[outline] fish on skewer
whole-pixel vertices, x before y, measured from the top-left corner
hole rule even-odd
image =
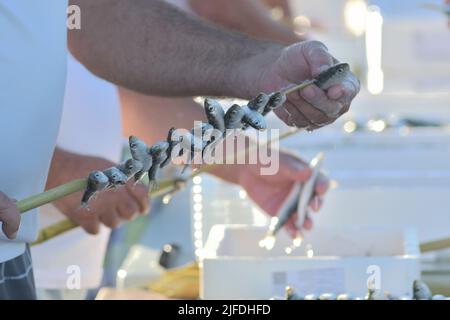
[[[149,149],[149,153],[152,159],[152,164],[148,172],[149,185],[151,190],[157,185],[156,180],[158,171],[161,167],[162,163],[166,160],[167,156],[167,150],[169,147],[169,143],[165,141],[161,141],[156,143]]]
[[[214,129],[218,130],[223,133],[225,132],[225,113],[220,103],[212,99],[208,98],[206,98],[204,104],[205,111],[208,121],[208,122]]]
[[[263,115],[255,111],[253,111],[247,110],[242,120],[243,124],[243,129],[245,129],[249,126],[257,130],[263,130],[267,129],[267,124]]]
[[[128,180],[128,176],[116,167],[112,167],[103,171],[104,174],[108,177],[109,183],[108,188],[117,188],[126,184]]]
[[[268,102],[265,106],[263,112],[262,110],[262,115],[265,116],[277,108],[281,106],[286,102],[287,98],[287,96],[280,92],[276,92],[271,94]]]
[[[181,141],[182,137],[181,137],[176,133],[176,129],[175,128],[171,128],[168,133],[168,136],[166,142],[167,142],[169,146],[167,149],[166,153],[167,157],[166,158],[161,164],[161,168],[163,168],[167,166],[171,161],[172,157],[172,152],[176,145],[178,145]]]
[[[315,77],[313,81],[316,86],[323,90],[327,90],[333,86],[340,84],[347,78],[350,71],[350,67],[348,63],[338,63],[325,70]]]
[[[211,124],[207,123],[202,123],[195,126],[190,132],[183,135],[182,140],[182,148],[179,155],[181,156],[184,154],[184,150],[189,150],[189,156],[185,165],[182,171],[182,175],[192,163],[196,155],[200,153],[203,159],[204,152],[207,147],[213,142],[212,138],[214,137],[214,128]]]
[[[261,93],[256,96],[256,97],[249,101],[249,102],[245,108],[247,108],[251,110],[259,113],[262,114],[266,106],[269,103],[270,97],[271,96],[264,93]]]
[[[431,300],[433,297],[433,295],[426,283],[420,280],[415,280],[413,283],[413,299],[420,300]]]
[[[136,160],[141,162],[143,166],[141,170],[134,175],[134,179],[136,183],[141,181],[152,165],[152,158],[149,152],[148,146],[143,141],[138,138],[134,136],[129,136],[129,145],[132,158]]]
[[[277,217],[272,218],[267,235],[260,243],[260,246],[270,250],[275,243],[275,237],[278,232],[288,221],[292,217],[294,213],[297,213],[296,227],[298,231],[297,237],[294,240],[294,247],[297,247],[301,245],[303,239],[303,235],[301,232],[301,228],[302,228],[309,211],[309,203],[311,200],[314,193],[314,188],[319,175],[324,156],[321,152],[311,161],[310,166],[312,174],[309,180],[302,184],[298,183],[294,184],[291,190],[280,209],[279,209]]]
[[[88,208],[88,206],[90,199],[94,197],[97,192],[104,190],[109,186],[109,180],[107,176],[101,171],[94,171],[89,174],[87,181],[87,187],[82,197],[81,203],[83,208]]]
[[[243,119],[245,116],[245,110],[238,105],[234,103],[227,111],[225,115],[225,123],[226,129],[241,129],[243,126]]]
[[[249,126],[250,126],[258,130],[262,130],[267,129],[267,125],[265,120],[263,116],[259,113],[255,111],[253,111],[248,108],[243,108],[236,104],[230,107],[225,115],[225,121],[226,129],[244,129]]]
[[[256,97],[249,101],[247,105],[243,107],[244,111],[246,115],[243,119],[244,123],[242,129],[245,130],[250,126],[249,121],[250,123],[254,118],[255,120],[265,124],[265,120],[263,123],[261,119],[264,116],[257,116],[262,114],[268,102],[269,102],[270,96],[264,93],[259,93]],[[253,120],[253,127],[258,130],[265,129],[260,127],[257,122],[255,125]]]
[[[127,176],[128,180],[132,178],[136,174],[143,169],[143,165],[140,161],[133,159],[129,159],[124,162],[120,164],[117,168],[121,171]]]

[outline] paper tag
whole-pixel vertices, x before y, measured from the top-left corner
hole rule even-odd
[[[341,268],[323,268],[321,269],[311,269],[288,271],[274,272],[272,275],[272,292],[274,296],[284,296],[286,286],[292,286],[299,295],[331,293],[338,294],[345,292],[345,271]]]

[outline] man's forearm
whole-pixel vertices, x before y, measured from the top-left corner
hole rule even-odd
[[[272,19],[269,9],[259,0],[189,0],[192,10],[201,16],[219,25],[239,31],[258,38],[271,40],[283,43],[290,44],[302,40],[288,25],[283,22]]]
[[[189,16],[163,1],[155,0],[71,0],[71,3],[81,6],[82,22],[81,30],[69,31],[69,46],[73,54],[87,67],[93,72],[104,79],[139,92],[156,95],[227,95],[247,98],[256,93],[247,87],[248,82],[255,81],[255,73],[260,72],[253,56],[260,54],[278,55],[281,47],[272,43],[253,39],[241,34],[231,33]],[[253,61],[251,70],[246,62],[251,56]]]

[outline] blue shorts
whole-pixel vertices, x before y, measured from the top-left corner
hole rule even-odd
[[[25,252],[20,256],[6,262],[0,263],[0,300],[36,300],[36,295],[31,256],[29,247],[27,246]]]

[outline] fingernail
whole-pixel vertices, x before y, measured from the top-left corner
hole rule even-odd
[[[314,88],[310,87],[307,87],[301,91],[301,94],[305,99],[310,100],[314,98],[316,94]]]
[[[17,236],[18,232],[14,232],[16,233],[11,234],[10,239],[15,239]]]

